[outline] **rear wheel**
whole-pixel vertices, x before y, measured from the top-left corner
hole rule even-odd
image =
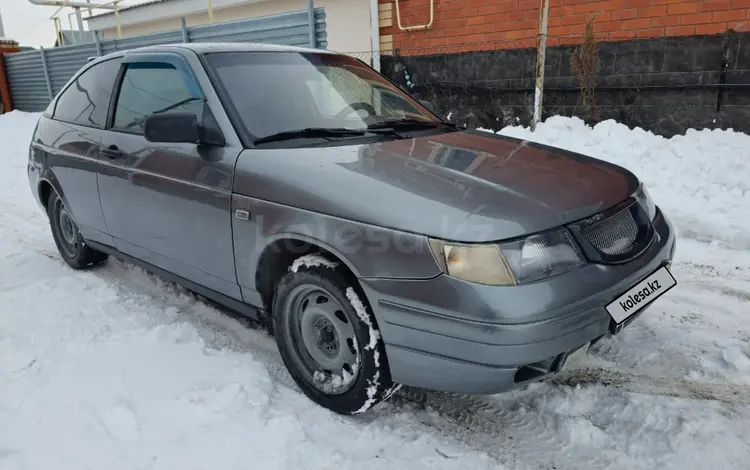
[[[106,254],[93,249],[86,245],[82,238],[78,228],[63,201],[56,192],[52,191],[47,202],[47,212],[54,240],[60,254],[67,264],[76,269],[81,269],[100,264],[108,258]]]
[[[339,414],[354,414],[363,412],[392,395],[399,388],[392,383],[386,359],[384,346],[368,303],[359,286],[341,269],[329,262],[300,267],[296,272],[290,271],[280,281],[276,288],[272,307],[275,336],[283,361],[296,383],[312,401]]]

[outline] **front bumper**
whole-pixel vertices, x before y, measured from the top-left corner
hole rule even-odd
[[[506,391],[520,384],[547,376],[558,371],[567,354],[608,334],[616,334],[625,324],[615,325],[605,309],[606,305],[660,267],[671,263],[675,246],[674,228],[660,211],[653,222],[658,237],[637,259],[621,265],[590,265],[543,281],[521,286],[498,287],[469,283],[445,275],[425,280],[360,279],[373,307],[386,347],[391,374],[395,382],[416,387],[459,393],[491,394]],[[629,323],[647,307],[625,321]]]

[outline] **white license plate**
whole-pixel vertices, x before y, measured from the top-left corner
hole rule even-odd
[[[617,324],[621,323],[629,317],[651,303],[656,299],[678,284],[666,266],[653,273],[608,305],[606,306],[606,310]]]

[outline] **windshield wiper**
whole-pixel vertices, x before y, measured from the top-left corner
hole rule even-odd
[[[410,118],[402,118],[400,119],[395,119],[387,120],[372,124],[367,126],[367,130],[400,129],[431,128],[445,126],[456,127],[450,122],[425,120]]]
[[[453,124],[439,122],[420,120],[407,118],[380,122],[370,125],[363,129],[341,128],[307,128],[280,132],[256,139],[254,145],[272,142],[302,138],[339,138],[363,136],[366,134],[387,134],[402,138],[404,138],[396,131],[408,128],[435,127]]]
[[[269,135],[255,140],[254,145],[278,141],[289,140],[299,138],[340,138],[354,136],[362,136],[368,131],[345,128],[306,128],[295,130],[285,131]]]

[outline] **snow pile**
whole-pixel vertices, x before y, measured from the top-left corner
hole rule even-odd
[[[528,128],[511,126],[503,129],[497,133],[567,149],[615,163],[632,171],[647,185],[656,202],[677,226],[680,236],[707,242],[715,242],[719,245],[738,250],[750,249],[750,152],[750,136],[732,131],[712,130],[690,130],[685,134],[667,139],[639,128],[631,130],[626,126],[611,120],[604,121],[593,127],[586,125],[581,119],[554,116],[539,124],[533,134]]]

